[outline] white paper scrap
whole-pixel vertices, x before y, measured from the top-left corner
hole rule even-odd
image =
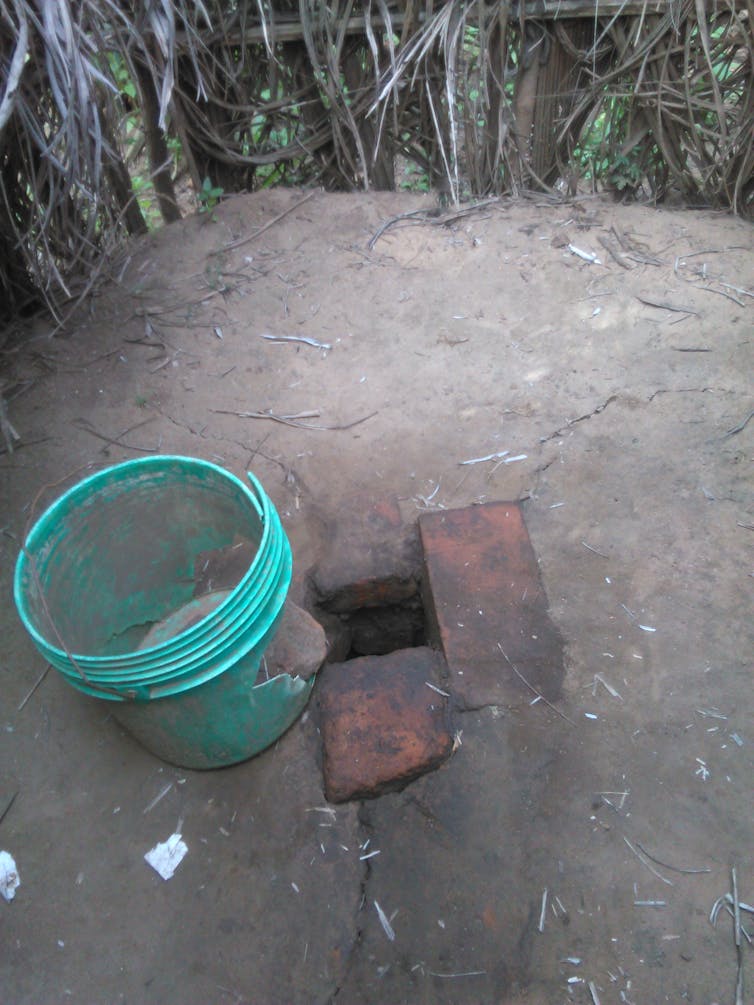
[[[174,833],[165,842],[156,844],[144,857],[147,862],[165,881],[173,876],[176,869],[186,854],[188,849],[180,833]]]
[[[0,892],[7,903],[14,898],[16,890],[20,884],[20,880],[16,864],[12,856],[6,851],[0,851]]]

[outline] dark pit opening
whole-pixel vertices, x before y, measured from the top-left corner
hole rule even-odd
[[[364,607],[339,616],[350,637],[350,644],[346,658],[348,660],[363,656],[382,655],[402,649],[427,646],[427,638],[425,612],[419,595],[398,603],[389,605]]]

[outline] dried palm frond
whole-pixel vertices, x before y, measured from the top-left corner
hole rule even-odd
[[[143,138],[136,147],[142,174],[145,154],[159,207],[165,220],[178,218],[168,134],[177,139],[197,191],[205,180],[229,191],[286,181],[300,184],[315,180],[328,187],[394,188],[397,173],[409,161],[450,198],[514,191],[531,186],[573,190],[581,173],[618,191],[658,199],[671,187],[695,203],[754,213],[754,0],[603,0],[599,5],[569,0],[351,0],[243,0],[0,0],[0,317],[41,299],[61,318],[64,303],[86,289],[124,235],[147,227],[132,187],[133,141],[122,124],[137,117]],[[124,94],[118,72],[134,84],[136,98]]]

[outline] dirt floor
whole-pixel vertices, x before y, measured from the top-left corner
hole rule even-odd
[[[754,904],[752,613],[754,554],[752,374],[754,244],[750,225],[724,215],[622,206],[590,199],[566,206],[533,201],[487,206],[455,219],[404,217],[368,245],[387,219],[433,205],[427,196],[307,194],[282,190],[226,200],[211,217],[190,218],[135,243],[73,332],[4,346],[5,397],[20,442],[0,456],[1,633],[0,815],[0,846],[15,857],[22,882],[12,903],[0,902],[0,1000],[10,1003],[351,1003],[733,1004],[738,973],[733,924],[723,908],[714,928],[709,913],[736,871],[740,900]],[[250,464],[277,505],[293,547],[298,598],[306,572],[328,548],[334,523],[355,493],[399,497],[407,521],[425,509],[521,498],[555,621],[567,642],[567,672],[558,715],[540,703],[459,712],[462,746],[444,766],[394,795],[328,809],[323,796],[315,689],[308,711],[273,748],[245,764],[215,772],[184,771],[160,762],[119,729],[105,702],[85,699],[51,671],[30,695],[46,666],[17,619],[12,599],[12,572],[33,502],[44,486],[149,451],[203,456],[241,475]],[[180,826],[189,851],[172,880],[162,881],[143,856]],[[308,336],[332,348],[265,340],[264,335]],[[461,464],[507,449],[512,463]],[[740,955],[754,989],[754,955],[744,940]],[[392,922],[394,942],[381,927],[375,900]],[[268,410],[294,424],[249,416]],[[366,840],[379,856],[360,860]],[[60,489],[36,500],[37,513]]]

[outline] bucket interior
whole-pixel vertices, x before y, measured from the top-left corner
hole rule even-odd
[[[212,465],[191,463],[188,459],[173,458],[156,467],[120,466],[82,483],[52,506],[33,530],[26,544],[27,559],[34,558],[36,572],[29,559],[23,565],[21,580],[26,616],[40,635],[52,646],[60,646],[59,633],[70,651],[86,655],[107,656],[137,650],[155,623],[164,622],[201,595],[232,588],[246,575],[257,554],[264,528],[260,517],[241,484]],[[46,605],[58,631],[54,631],[40,594],[37,579],[44,593]],[[220,570],[213,580],[208,571]]]

